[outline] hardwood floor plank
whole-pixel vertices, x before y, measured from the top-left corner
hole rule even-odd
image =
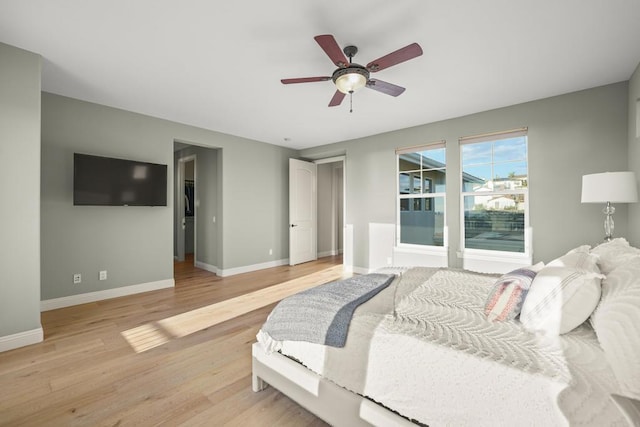
[[[185,263],[175,263],[175,288],[155,291],[43,312],[42,323],[45,335],[45,342],[0,354],[0,426],[24,426],[174,425],[258,425],[325,426],[323,422],[272,388],[256,394],[251,389],[251,347],[256,333],[277,301],[286,296],[309,287],[348,276],[342,270],[340,257],[329,257],[294,267],[285,266],[223,278]]]

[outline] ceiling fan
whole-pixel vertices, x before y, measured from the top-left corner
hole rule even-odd
[[[332,35],[327,34],[313,37],[331,60],[338,68],[329,76],[282,79],[283,84],[305,83],[332,80],[337,89],[328,106],[331,107],[340,105],[347,93],[351,95],[358,89],[366,87],[391,96],[398,96],[404,92],[405,88],[376,79],[370,78],[370,73],[374,73],[422,55],[423,51],[417,43],[413,43],[384,56],[370,62],[365,66],[353,63],[352,59],[358,51],[356,46],[346,46],[342,51]]]

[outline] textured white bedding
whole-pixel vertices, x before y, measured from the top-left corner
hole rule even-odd
[[[490,323],[483,314],[484,303],[495,276],[456,271],[451,275],[424,268],[410,269],[376,297],[357,309],[344,348],[335,348],[309,343],[288,341],[273,343],[268,336],[258,334],[265,348],[279,348],[282,353],[296,359],[313,371],[345,388],[370,398],[408,418],[433,426],[589,425],[593,426],[624,425],[624,419],[610,399],[609,394],[618,391],[619,387],[591,328],[585,325],[568,334],[553,338],[528,333],[517,321]]]

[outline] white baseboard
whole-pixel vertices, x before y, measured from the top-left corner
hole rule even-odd
[[[326,251],[320,252],[317,254],[318,258],[326,257],[330,256],[334,256],[339,254],[339,251],[335,250],[328,250],[330,251]]]
[[[366,274],[370,273],[370,269],[362,267],[353,266],[347,271],[357,274]]]
[[[217,275],[221,275],[219,273],[220,269],[217,267],[203,262],[197,261],[196,261],[194,265],[198,268],[211,272]]]
[[[289,259],[282,259],[280,260],[272,261],[263,263],[245,266],[227,269],[218,269],[217,275],[224,277],[230,276],[238,274],[250,272],[285,265],[289,264]]]
[[[105,290],[74,295],[41,301],[41,311],[46,311],[81,304],[87,303],[134,294],[168,288],[176,286],[173,278],[157,281],[134,285],[127,286]]]
[[[6,336],[0,337],[0,352],[8,351],[14,349],[41,342],[43,341],[43,331],[42,327],[31,330],[22,332]]]

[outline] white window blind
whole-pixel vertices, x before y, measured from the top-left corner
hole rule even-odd
[[[491,141],[502,139],[514,138],[522,136],[527,136],[528,131],[528,127],[522,127],[517,129],[502,131],[488,133],[476,135],[460,137],[458,142],[462,145],[465,144],[469,144],[482,142]]]

